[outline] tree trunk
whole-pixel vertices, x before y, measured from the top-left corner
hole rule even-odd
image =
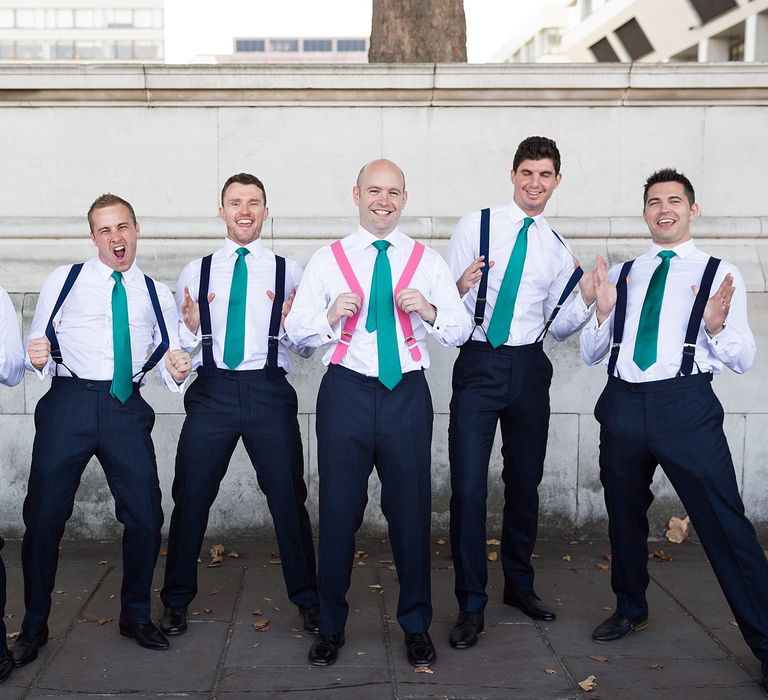
[[[466,23],[462,0],[373,0],[372,27],[370,39],[369,63],[466,62]]]

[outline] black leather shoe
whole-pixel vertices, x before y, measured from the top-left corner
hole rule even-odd
[[[170,636],[181,635],[187,630],[187,606],[182,607],[165,607],[163,616],[160,621],[160,630],[165,634]]]
[[[555,613],[544,604],[533,591],[522,591],[505,584],[503,599],[504,604],[510,606],[519,608],[524,614],[533,619],[547,621],[552,621],[556,619]]]
[[[299,608],[299,614],[303,620],[303,629],[308,632],[315,634],[319,634],[319,626],[320,612],[319,605],[316,605],[309,608]]]
[[[614,641],[622,638],[634,631],[644,629],[647,625],[647,617],[641,619],[633,622],[623,617],[617,612],[615,612],[595,629],[592,634],[592,639],[596,642],[604,643]]]
[[[163,650],[168,649],[169,643],[167,639],[151,621],[143,624],[138,624],[126,618],[121,617],[119,623],[119,630],[121,635],[135,639],[141,647],[153,650]]]
[[[13,661],[11,655],[5,648],[0,651],[0,683],[6,680],[11,674],[13,667]],[[4,640],[2,640],[1,645],[5,646]]]
[[[47,627],[41,633],[35,634],[30,634],[22,630],[15,642],[11,650],[12,662],[15,668],[21,667],[31,662],[37,658],[39,648],[45,645],[48,640],[48,631]]]
[[[451,647],[459,649],[466,649],[476,644],[478,640],[478,636],[484,629],[484,617],[483,613],[469,613],[462,610],[457,617],[457,621],[450,633],[449,639],[449,643]]]
[[[309,660],[313,665],[320,666],[329,666],[336,662],[338,657],[338,651],[345,643],[344,632],[333,635],[321,635],[313,643],[308,654]]]
[[[436,661],[436,651],[428,632],[406,634],[405,639],[407,658],[410,665],[417,667],[430,666]]]

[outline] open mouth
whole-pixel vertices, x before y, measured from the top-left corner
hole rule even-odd
[[[113,254],[118,262],[121,263],[125,261],[126,255],[126,249],[125,245],[121,245],[113,248]]]
[[[391,214],[392,212],[388,210],[380,209],[373,209],[372,212],[377,215],[382,216],[387,216]]]
[[[248,228],[252,226],[255,220],[246,218],[236,219],[236,223],[239,227],[244,228]]]
[[[658,219],[657,224],[661,226],[669,226],[674,224],[675,223],[674,219],[669,218],[665,217],[665,218]]]

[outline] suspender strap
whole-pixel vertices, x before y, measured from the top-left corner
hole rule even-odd
[[[140,371],[139,383],[147,373],[153,369],[164,355],[170,346],[168,333],[156,290],[154,281],[148,275],[144,275],[146,285],[161,335],[161,341],[144,364]]]
[[[202,339],[202,353],[203,357],[202,366],[208,368],[216,368],[212,350],[212,332],[210,310],[208,299],[208,294],[212,254],[202,258],[199,288],[198,293],[198,301],[200,317],[200,324]]]
[[[698,293],[695,298],[686,333],[680,370],[680,375],[687,376],[692,373],[696,348],[696,342],[703,318],[703,314],[708,300],[715,275],[721,260],[714,257],[710,257],[705,268],[701,281]]]
[[[608,375],[613,377],[617,361],[623,337],[625,321],[627,301],[627,276],[635,260],[631,260],[624,263],[621,270],[616,284],[617,294],[617,299],[614,313],[613,336],[613,340],[608,363]]]
[[[344,277],[352,291],[360,296],[362,309],[363,292],[339,240],[331,244],[331,249]],[[407,288],[411,281],[425,250],[425,246],[419,242],[415,242],[414,247],[403,271],[395,287],[392,300],[402,289]],[[339,364],[346,353],[358,321],[360,311],[355,315],[346,319],[341,335],[341,338],[335,349],[331,359],[331,364]],[[413,328],[409,314],[404,312],[396,306],[397,314],[407,347],[414,361],[421,361],[421,356],[420,350],[414,336]]]
[[[480,241],[479,254],[484,257],[484,266],[481,272],[481,279],[479,284],[474,316],[475,325],[482,325],[484,320],[487,296],[487,288],[489,269],[489,245],[490,223],[490,208],[481,209]]]
[[[270,319],[268,341],[268,349],[266,367],[270,369],[278,369],[278,355],[279,333],[280,324],[282,313],[282,308],[285,296],[285,281],[286,263],[285,258],[276,255],[275,290]]]
[[[552,323],[562,307],[568,299],[583,275],[583,271],[581,267],[577,266],[571,275],[557,303],[546,322],[543,329],[535,341],[538,342],[543,341]]]
[[[51,345],[50,354],[57,366],[63,364],[63,360],[60,347],[58,342],[53,323],[55,317],[72,288],[83,267],[83,263],[80,263],[72,265],[63,286],[54,306],[45,331],[45,334]]]

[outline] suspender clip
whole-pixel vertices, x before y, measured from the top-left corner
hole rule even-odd
[[[52,348],[50,352],[51,357],[57,365],[63,362],[63,358],[60,347],[56,347],[55,349]]]
[[[618,350],[621,346],[621,343],[619,342],[614,342],[611,347],[613,351],[614,350]]]
[[[276,347],[278,344],[279,340],[278,336],[274,336],[270,335],[269,337],[268,335],[268,346],[271,347]]]
[[[203,346],[211,346],[213,342],[212,338],[212,334],[204,334],[201,336],[202,340],[201,341]]]
[[[686,355],[691,355],[691,356],[695,355],[696,345],[695,343],[684,343],[683,348],[683,354]]]

